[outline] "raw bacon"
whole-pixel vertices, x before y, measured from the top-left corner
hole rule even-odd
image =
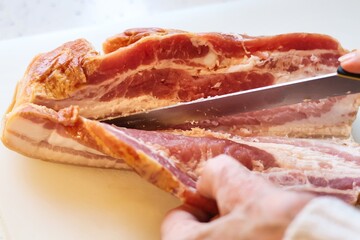
[[[127,169],[131,168],[121,160],[113,158],[101,152],[94,144],[88,143],[84,143],[79,140],[85,132],[81,131],[81,126],[77,126],[77,129],[73,131],[75,123],[78,122],[77,116],[78,108],[71,107],[60,110],[58,113],[53,110],[42,106],[31,104],[23,104],[7,114],[2,136],[2,140],[4,144],[10,148],[27,156],[45,160],[80,165],[106,168]]]
[[[335,195],[353,204],[357,202],[360,189],[360,145],[342,140],[297,139],[282,137],[261,137],[241,138],[199,129],[185,132],[150,132],[142,130],[120,128],[80,117],[76,108],[72,107],[60,110],[59,112],[29,103],[19,107],[9,115],[4,135],[5,144],[18,150],[17,147],[28,148],[37,148],[33,157],[40,157],[41,154],[59,151],[66,153],[72,150],[88,161],[74,163],[92,166],[115,168],[127,164],[141,176],[161,188],[186,201],[188,197],[199,198],[195,193],[196,182],[206,160],[221,154],[226,154],[236,159],[250,170],[257,172],[276,184],[289,189],[314,192],[320,194]],[[37,135],[27,129],[34,129],[35,133],[43,133]],[[64,157],[69,160],[69,155]]]
[[[190,203],[214,208],[213,204],[195,194],[195,184],[206,160],[220,154],[229,154],[252,171],[257,172],[276,184],[286,188],[337,196],[353,204],[358,201],[359,189],[359,170],[360,154],[359,145],[348,139],[352,123],[360,103],[360,95],[351,95],[327,99],[204,121],[189,125],[176,126],[162,133],[120,128],[99,121],[172,104],[285,82],[335,71],[338,65],[337,59],[346,52],[334,38],[319,34],[295,33],[273,36],[251,37],[246,35],[211,33],[192,33],[176,30],[154,29],[132,29],[108,39],[104,44],[104,56],[96,52],[86,40],[82,39],[67,43],[52,51],[35,57],[18,85],[14,102],[5,118],[2,140],[6,146],[27,156],[58,162],[99,167],[134,170],[141,176],[161,188]]]
[[[306,103],[302,103],[270,109],[245,113],[222,117],[214,118],[209,118],[205,120],[179,125],[173,126],[173,128],[185,130],[189,130],[195,127],[199,127],[213,130],[219,132],[230,133],[234,135],[245,136],[257,136],[261,135],[270,136],[312,137],[313,138],[334,137],[347,138],[351,130],[351,125],[357,112],[360,102],[360,98],[358,94],[351,95],[318,100]]]
[[[57,110],[73,105],[79,106],[81,116],[101,120],[143,111],[172,104],[285,82],[335,71],[338,64],[337,58],[346,52],[337,41],[328,36],[318,34],[296,33],[273,36],[255,37],[214,33],[197,34],[175,30],[153,29],[133,29],[108,39],[104,44],[105,55],[101,55],[93,49],[87,41],[82,39],[67,43],[48,53],[42,54],[35,58],[28,68],[23,80],[19,83],[15,105],[30,102]],[[296,105],[291,108],[283,108],[257,112],[223,119],[217,119],[188,126],[174,126],[174,128],[189,129],[195,127],[204,127],[240,135],[250,135],[269,134],[283,136],[305,137],[310,136],[347,137],[350,131],[349,125],[353,121],[360,98],[356,95],[341,100],[337,98]]]

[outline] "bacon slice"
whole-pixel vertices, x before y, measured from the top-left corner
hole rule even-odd
[[[151,132],[114,127],[98,121],[105,119],[181,102],[290,81],[335,71],[338,65],[337,58],[346,52],[337,41],[328,36],[317,34],[297,33],[258,37],[212,33],[192,33],[176,30],[152,29],[133,29],[108,39],[104,44],[104,56],[96,52],[86,40],[82,39],[67,43],[52,51],[35,57],[18,85],[14,101],[5,119],[2,140],[8,147],[25,155],[51,161],[99,167],[135,170],[138,174],[161,188],[190,203],[214,208],[213,204],[195,194],[195,184],[206,160],[220,154],[228,154],[253,171],[258,172],[281,187],[337,196],[351,203],[357,203],[359,191],[359,145],[349,140],[331,139],[335,137],[347,139],[360,102],[360,94],[332,98],[273,109],[241,114],[224,118],[213,119],[186,126],[175,126],[167,132]],[[299,137],[323,139],[300,139]]]
[[[221,154],[228,154],[252,171],[258,172],[280,186],[291,189],[314,192],[320,194],[337,196],[353,204],[358,201],[360,182],[360,146],[354,142],[341,140],[298,139],[279,137],[265,137],[243,138],[197,129],[191,131],[161,132],[151,132],[140,130],[121,128],[80,117],[76,108],[70,107],[56,112],[50,109],[29,103],[20,106],[8,116],[5,128],[4,137],[6,145],[18,151],[27,148],[38,148],[31,157],[36,157],[44,155],[53,156],[50,160],[62,162],[70,159],[67,153],[79,156],[88,161],[74,163],[100,167],[118,168],[123,166],[125,162],[141,176],[159,187],[186,201],[205,204],[212,208],[212,202],[207,202],[195,195],[196,182],[206,160]],[[59,158],[59,152],[66,156]]]
[[[197,127],[208,129],[219,132],[228,133],[240,136],[258,136],[262,135],[267,136],[277,136],[304,137],[318,138],[331,137],[348,138],[351,131],[351,125],[355,117],[360,104],[360,94],[347,95],[349,96],[335,97],[306,103],[302,103],[270,109],[245,113],[199,121],[186,124],[173,126],[173,128],[187,130]]]
[[[77,126],[77,130],[73,130],[78,120],[78,108],[71,107],[60,110],[58,113],[53,110],[46,107],[28,103],[25,103],[15,109],[6,116],[4,129],[2,135],[2,141],[8,147],[27,156],[40,159],[70,164],[107,168],[124,169],[131,169],[128,165],[121,160],[111,157],[103,153],[97,148],[95,144],[83,142],[79,138],[83,137],[86,138],[86,132],[81,132],[81,125]]]

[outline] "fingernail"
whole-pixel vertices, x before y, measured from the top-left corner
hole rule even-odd
[[[342,56],[337,60],[342,63],[347,61],[351,59],[356,57],[357,53],[357,51],[353,51],[353,52],[348,53]]]

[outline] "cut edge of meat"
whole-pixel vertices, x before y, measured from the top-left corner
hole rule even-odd
[[[128,170],[132,170],[124,161],[110,157],[90,147],[83,144],[83,142],[76,141],[76,138],[60,134],[56,131],[72,124],[78,121],[77,111],[72,112],[67,116],[47,108],[29,103],[19,106],[10,113],[4,119],[1,139],[5,146],[28,157],[39,159],[47,161],[77,165]],[[37,123],[31,120],[39,121]]]

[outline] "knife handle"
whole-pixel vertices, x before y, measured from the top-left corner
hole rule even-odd
[[[345,70],[340,66],[339,66],[337,70],[337,73],[341,76],[346,78],[350,78],[354,80],[360,80],[360,74],[352,73]]]

